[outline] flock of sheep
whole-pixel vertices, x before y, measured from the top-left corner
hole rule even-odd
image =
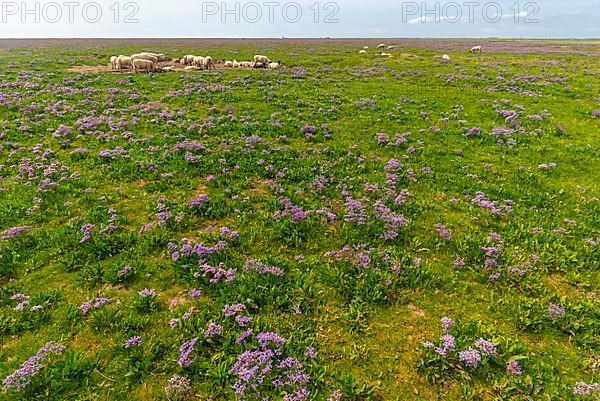
[[[377,46],[378,51],[379,50],[383,50],[387,48],[387,50],[393,50],[395,46],[386,46],[386,44],[382,43]],[[470,49],[471,54],[472,53],[481,53],[482,51],[482,46],[475,46]],[[387,57],[393,57],[393,55],[382,51],[382,52],[378,53],[378,56]],[[369,46],[364,46],[362,50],[359,51],[359,54],[368,54],[367,50],[369,49]],[[441,57],[444,62],[449,62],[451,59],[449,55],[445,54]]]
[[[150,72],[159,70],[158,65],[159,62],[172,61],[174,65],[160,68],[161,71],[176,71],[175,65],[179,64],[187,71],[204,70],[216,69],[215,63],[211,56],[202,56],[186,55],[180,59],[168,59],[162,54],[143,52],[129,56],[112,56],[110,59],[111,69],[115,71],[132,70],[137,73],[142,72]],[[260,68],[274,70],[279,69],[282,63],[278,62],[272,62],[267,56],[259,55],[255,55],[252,61],[223,61],[224,68]]]

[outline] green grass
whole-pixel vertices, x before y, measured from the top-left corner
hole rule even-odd
[[[323,400],[339,388],[345,400],[546,400],[587,399],[572,394],[576,381],[599,382],[600,336],[599,258],[600,244],[600,120],[591,113],[600,108],[599,57],[567,54],[452,54],[452,63],[442,64],[432,49],[397,47],[391,60],[358,55],[358,49],[345,45],[271,44],[260,51],[306,71],[296,78],[291,71],[228,70],[185,74],[79,74],[68,71],[69,66],[106,64],[110,55],[135,53],[139,48],[91,49],[60,47],[3,51],[0,69],[0,232],[17,226],[31,226],[21,237],[0,240],[0,375],[5,378],[51,339],[67,347],[64,353],[52,357],[24,391],[1,393],[8,400],[126,400],[167,399],[163,388],[174,373],[191,378],[191,390],[186,399],[235,400],[231,387],[237,378],[229,372],[239,355],[254,343],[234,344],[242,330],[221,312],[225,304],[245,303],[254,332],[275,332],[286,339],[282,355],[298,358],[309,376],[310,399]],[[209,265],[238,269],[232,283],[195,280],[185,265],[196,266],[197,259],[173,261],[167,245],[182,240],[214,246],[224,225],[240,234],[225,249],[207,257]],[[440,318],[449,316],[457,323],[452,332],[462,351],[480,337],[494,341],[499,354],[471,370],[452,356],[442,359],[421,344],[441,337]],[[241,46],[157,49],[172,56],[202,52],[216,58],[250,59],[253,48]],[[394,241],[380,238],[385,226],[372,204],[382,198],[391,211],[409,219]],[[501,235],[500,278],[493,282],[483,263],[491,232]],[[368,269],[324,254],[363,244],[373,250]],[[370,226],[347,222],[346,196],[367,198]],[[306,211],[327,208],[336,218],[314,213],[296,225],[283,212],[282,195]],[[493,128],[508,125],[495,108],[520,111],[515,131],[507,137],[490,135]],[[512,199],[512,211],[498,216],[470,202],[478,191],[499,206]],[[184,369],[177,362],[181,343],[200,336],[193,365]],[[286,270],[282,277],[242,270],[249,258]],[[139,309],[137,292],[147,287],[157,290],[158,309]],[[140,227],[157,219],[159,198],[172,214],[164,227],[154,226],[140,236]],[[42,313],[15,311],[17,292],[44,307]],[[204,150],[189,150],[199,161],[187,163],[184,150],[171,150],[184,140],[199,141]],[[401,163],[395,188],[387,184],[384,165],[394,157]],[[85,315],[77,308],[94,297],[111,297],[110,303]],[[210,322],[223,325],[223,335],[205,341],[203,333]],[[506,374],[505,364],[516,356],[524,372],[519,378]],[[565,317],[551,321],[548,310],[550,303],[565,306]],[[540,257],[522,277],[508,271],[535,257]],[[123,343],[134,334],[143,337],[140,349],[124,350]],[[100,150],[123,148],[127,157],[101,158]],[[171,330],[168,321],[190,311],[193,317]],[[187,202],[207,193],[209,202],[192,211]],[[114,274],[128,264],[134,270],[132,277],[118,281]],[[285,393],[264,384],[264,395],[279,401]],[[98,233],[110,223],[110,208],[116,212],[115,229],[106,235]],[[451,240],[441,239],[433,225],[441,223],[451,232]],[[82,225],[95,224],[91,240],[82,243]],[[401,206],[392,203],[403,188],[411,194]],[[319,128],[313,139],[300,132],[305,124]],[[98,119],[88,130],[77,131],[86,117]],[[73,131],[61,137],[52,135],[62,123]],[[407,134],[405,143],[390,147],[395,134]],[[193,288],[202,288],[202,297],[192,300],[186,293]],[[546,110],[550,114],[539,122],[526,118]],[[315,347],[317,360],[303,356],[307,346]],[[367,98],[376,101],[376,108],[354,104]],[[250,147],[243,142],[254,134],[262,138]],[[385,144],[376,142],[378,132],[389,136]],[[475,136],[463,135],[474,126],[482,130]],[[415,53],[418,59],[401,58],[400,53]],[[321,189],[313,183],[319,175],[325,181]],[[513,146],[498,144],[499,139],[515,141]],[[464,266],[453,267],[456,258],[464,258]],[[325,137],[321,124],[327,124],[331,137]],[[88,149],[80,155],[70,153],[77,148]],[[539,164],[557,163],[544,171]]]

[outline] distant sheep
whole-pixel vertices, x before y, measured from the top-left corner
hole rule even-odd
[[[156,63],[159,61],[157,57],[153,55],[144,53],[140,53],[136,54],[133,54],[131,57],[132,60],[142,60],[151,61],[152,63]]]
[[[388,46],[387,49],[388,50],[394,50],[395,48],[395,46],[391,45],[392,46]]]
[[[365,50],[361,50],[360,49],[359,54],[367,54],[367,51]]]
[[[471,48],[470,52],[473,53],[481,53],[482,49],[482,46],[475,46]]]
[[[117,70],[117,61],[118,57],[116,56],[112,56],[110,57],[110,61],[111,69],[113,70]]]
[[[135,72],[138,73],[143,71],[146,72],[150,72],[154,70],[155,63],[149,60],[142,59],[140,58],[135,58],[137,59],[133,59],[133,67]]]
[[[186,71],[197,71],[201,70],[201,68],[194,66],[187,66],[183,69]]]
[[[211,56],[206,56],[205,58],[204,56],[203,68],[207,70],[211,69],[212,66],[212,69],[216,69],[215,65]]]
[[[233,68],[233,62],[231,61],[225,61],[224,64],[224,68]]]
[[[241,63],[240,61],[240,66],[243,68],[252,68],[252,62],[248,61],[242,61]]]
[[[261,62],[254,62],[253,64],[253,68],[266,68],[266,64]]]
[[[158,62],[165,61],[169,60],[161,53],[162,54],[160,54],[148,52],[143,52],[139,54],[152,56],[156,58]]]
[[[129,69],[133,68],[132,60],[130,56],[119,55],[116,62],[117,70],[121,71],[124,69]]]
[[[201,56],[196,56],[193,58],[192,65],[201,68],[203,68],[205,58]]]
[[[188,66],[192,65],[195,57],[194,55],[186,55],[181,59],[180,63],[183,65],[187,65]]]
[[[451,59],[449,55],[448,54],[444,54],[443,56],[442,54],[442,59],[446,61],[450,61]]]
[[[253,59],[254,63],[262,63],[263,67],[264,66],[268,65],[271,61],[267,56],[261,55],[255,55]]]
[[[272,62],[268,64],[268,69],[271,70],[275,70],[280,68],[281,64],[278,62]]]
[[[241,63],[236,60],[234,60],[233,63],[233,68],[239,68],[241,67]]]
[[[382,43],[383,44],[379,44],[377,47],[377,49],[383,49],[387,46],[386,45]]]

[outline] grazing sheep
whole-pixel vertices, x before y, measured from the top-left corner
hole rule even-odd
[[[473,53],[481,53],[482,49],[482,46],[475,46],[471,48],[470,52]]]
[[[367,54],[367,51],[365,50],[361,50],[360,49],[359,54]]]
[[[253,64],[253,68],[266,68],[266,64],[265,64],[261,62],[256,62],[254,63]]]
[[[448,61],[452,60],[451,59],[449,55],[448,54],[444,54],[443,56],[442,54],[442,59]]]
[[[388,46],[387,49],[388,50],[394,50],[395,48],[395,46],[391,45],[392,46]]]
[[[388,53],[383,52],[382,51],[379,55],[383,57],[393,57],[393,55]]]
[[[239,68],[241,67],[241,63],[234,59],[233,64],[233,68]]]
[[[194,66],[187,66],[183,69],[186,71],[197,71],[201,70],[201,68]]]
[[[139,58],[135,58],[132,62],[133,62],[133,67],[135,72],[138,73],[142,71],[149,72],[153,71],[154,69],[154,65],[155,63],[149,60],[147,60]]]
[[[383,44],[379,44],[377,47],[377,49],[383,49],[387,46],[386,45],[382,43]]]
[[[240,66],[243,68],[252,68],[252,62],[248,61],[242,61],[241,63],[240,61]]]
[[[129,69],[133,68],[132,60],[131,57],[120,55],[117,59],[116,65],[118,70],[121,71],[124,69]]]
[[[368,50],[369,48],[369,46],[363,46],[364,51],[365,50]]]
[[[193,61],[195,57],[194,55],[186,55],[181,59],[180,63],[183,65],[187,65],[188,66],[193,64]]]
[[[281,65],[280,62],[272,62],[268,64],[268,69],[270,70],[274,70],[279,69]]]
[[[233,62],[231,61],[225,61],[224,64],[224,68],[232,68],[233,66]]]
[[[166,61],[167,61],[167,58],[162,53],[160,54],[148,52],[141,52],[140,54],[144,55],[148,55],[156,58],[157,60],[157,62]]]
[[[192,65],[201,68],[203,68],[205,58],[201,56],[196,56],[193,58]]]
[[[158,58],[149,54],[139,53],[137,54],[133,54],[131,57],[132,60],[142,60],[151,61],[152,63],[156,63],[158,62]]]
[[[254,63],[261,63],[265,66],[271,62],[271,61],[267,56],[259,55],[255,55],[253,59]]]
[[[110,63],[112,71],[117,69],[117,61],[118,57],[116,56],[111,56],[110,59]]]
[[[212,69],[216,69],[215,65],[211,56],[206,56],[204,59],[203,65],[203,69],[209,70],[212,66]]]
[[[161,71],[168,72],[176,71],[174,66],[168,66],[161,69],[163,70]]]

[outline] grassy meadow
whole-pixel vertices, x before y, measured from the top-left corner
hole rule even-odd
[[[392,58],[378,57],[373,42],[364,56],[358,43],[245,42],[196,46],[178,44],[155,46],[87,44],[0,48],[0,353],[1,399],[12,400],[548,400],[594,400],[600,398],[600,118],[600,41],[585,44],[595,52],[512,52],[509,40],[497,51],[471,55],[460,40],[445,49],[395,42]],[[155,51],[174,58],[189,54],[211,55],[213,59],[248,60],[257,52],[285,65],[279,71],[229,69],[186,73],[79,73],[71,67],[106,65],[110,56],[144,50]],[[449,53],[448,64],[438,56]]]

